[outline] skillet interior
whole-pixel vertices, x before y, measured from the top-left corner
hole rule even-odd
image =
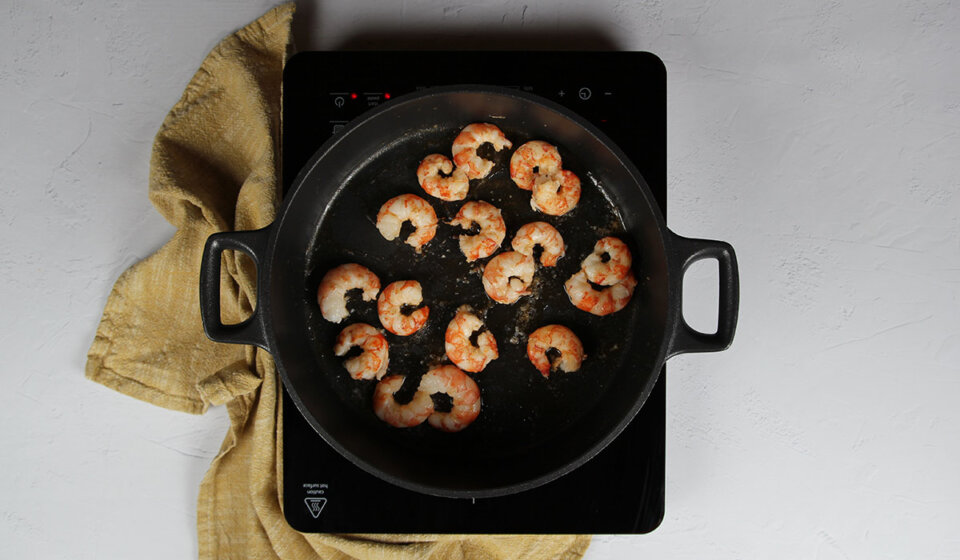
[[[581,464],[609,442],[641,406],[659,371],[667,319],[667,267],[659,215],[641,177],[588,130],[556,109],[513,94],[457,91],[397,100],[346,131],[313,159],[295,183],[275,237],[266,318],[271,323],[278,366],[303,414],[328,442],[361,467],[403,487],[443,495],[478,496],[502,494],[543,483]],[[519,226],[540,219],[558,227],[567,245],[567,254],[555,268],[538,267],[532,295],[509,307],[491,302],[482,289],[479,266],[466,263],[457,246],[458,229],[441,223],[437,235],[419,256],[408,245],[384,240],[373,225],[378,208],[389,197],[404,193],[421,194],[432,203],[442,222],[450,219],[464,202],[443,202],[423,195],[416,181],[416,166],[427,153],[450,153],[451,140],[469,122],[495,122],[517,146],[530,139],[544,139],[559,146],[565,167],[580,175],[584,189],[579,206],[565,217],[548,217],[529,208],[529,193],[514,187],[507,170],[511,149],[495,154],[496,170],[485,179],[472,182],[468,200],[485,200],[502,209],[507,226],[506,247]],[[317,284],[326,270],[345,262],[359,262],[375,272],[383,283],[412,278],[422,283],[431,315],[426,327],[410,338],[386,334],[390,343],[390,373],[407,374],[412,388],[429,364],[443,361],[443,331],[459,305],[469,304],[479,311],[498,342],[501,356],[482,372],[472,375],[482,390],[483,406],[480,416],[466,431],[444,434],[426,425],[402,430],[383,425],[371,412],[374,381],[352,381],[332,352],[333,339],[345,325],[360,321],[379,326],[374,303],[357,303],[350,318],[337,326],[321,319],[315,297]],[[625,311],[599,318],[573,308],[561,286],[603,235],[617,235],[630,245],[639,286]],[[579,372],[542,378],[525,357],[526,335],[549,322],[566,324],[580,336],[588,356]]]

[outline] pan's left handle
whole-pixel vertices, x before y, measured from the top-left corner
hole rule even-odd
[[[673,311],[678,315],[674,332],[668,350],[667,357],[682,353],[723,351],[731,345],[737,325],[739,309],[739,276],[736,255],[732,246],[722,241],[686,238],[670,232],[671,239],[670,262],[671,276],[677,284],[674,288],[677,297],[671,304]],[[690,327],[683,317],[682,306],[683,277],[689,266],[695,262],[712,258],[716,259],[719,264],[719,303],[717,332],[712,334],[702,333]]]
[[[269,351],[262,307],[263,264],[270,232],[270,227],[258,230],[214,233],[206,241],[201,264],[200,293],[200,306],[202,322],[206,335],[212,340],[219,342],[256,345]],[[224,250],[239,250],[252,258],[258,270],[258,290],[256,307],[250,317],[240,324],[224,325],[221,320],[220,300],[221,276],[221,255]]]

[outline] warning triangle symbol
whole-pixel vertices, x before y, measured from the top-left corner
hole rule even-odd
[[[305,498],[305,502],[310,513],[315,519],[319,517],[328,499],[321,497],[317,498],[313,497],[309,497]]]

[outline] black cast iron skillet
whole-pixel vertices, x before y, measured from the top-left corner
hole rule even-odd
[[[667,357],[686,352],[721,351],[731,344],[737,319],[739,287],[735,253],[727,243],[679,237],[668,230],[642,175],[602,132],[566,108],[530,94],[482,85],[433,89],[399,98],[361,117],[321,147],[295,181],[274,224],[262,230],[216,234],[207,239],[201,275],[201,309],[206,332],[212,340],[260,346],[273,354],[283,381],[301,413],[329,444],[359,467],[396,485],[428,494],[451,497],[493,497],[532,488],[560,476],[587,461],[614,439],[642,407]],[[382,239],[373,223],[380,205],[392,196],[412,192],[430,200],[442,222],[451,219],[463,202],[443,202],[423,194],[414,174],[420,159],[433,152],[450,154],[451,143],[466,123],[495,122],[516,146],[538,138],[558,145],[565,167],[582,178],[582,198],[576,209],[562,217],[548,217],[529,208],[530,193],[516,188],[508,176],[509,151],[479,150],[498,164],[488,178],[472,182],[468,200],[486,200],[501,209],[507,225],[504,251],[520,225],[537,220],[549,221],[563,234],[568,251],[555,268],[538,267],[531,294],[512,306],[496,304],[486,297],[479,278],[483,263],[467,264],[456,244],[461,230],[443,224],[421,254],[401,242]],[[411,278],[421,282],[431,314],[426,326],[410,338],[386,334],[390,345],[390,372],[409,376],[399,399],[408,398],[429,365],[444,361],[443,332],[458,306],[468,304],[478,310],[499,343],[500,357],[479,374],[471,374],[481,388],[483,403],[479,418],[465,430],[450,435],[424,425],[408,429],[391,428],[372,414],[373,381],[353,381],[332,352],[333,340],[345,325],[361,321],[380,327],[374,303],[350,300],[351,317],[338,325],[322,320],[316,300],[318,282],[327,269],[354,261],[376,272],[382,284]],[[562,282],[576,272],[596,241],[607,234],[622,238],[630,247],[639,284],[629,305],[618,313],[598,318],[569,304]],[[224,249],[240,250],[254,258],[258,272],[257,308],[250,319],[238,325],[223,325],[219,315],[220,255]],[[720,263],[720,302],[716,334],[693,331],[681,317],[681,289],[684,270],[691,262],[712,257]],[[579,372],[541,377],[525,357],[526,336],[539,326],[564,323],[581,337],[587,356]]]

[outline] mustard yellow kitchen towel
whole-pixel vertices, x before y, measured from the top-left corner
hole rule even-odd
[[[289,46],[294,4],[280,5],[223,41],[208,55],[157,133],[151,161],[149,195],[154,206],[178,231],[161,250],[124,272],[113,287],[88,357],[86,377],[123,393],[163,407],[200,414],[211,405],[226,405],[232,425],[201,486],[198,501],[198,534],[200,558],[432,559],[580,559],[590,542],[589,535],[527,535],[505,536],[400,534],[394,535],[322,535],[298,533],[286,524],[281,510],[280,388],[271,356],[261,349],[210,342],[203,333],[198,304],[199,265],[206,237],[217,231],[258,229],[272,223],[279,202],[278,159],[281,77]],[[228,253],[223,256],[221,305],[224,322],[237,322],[250,313],[254,303],[255,273],[247,260]]]

